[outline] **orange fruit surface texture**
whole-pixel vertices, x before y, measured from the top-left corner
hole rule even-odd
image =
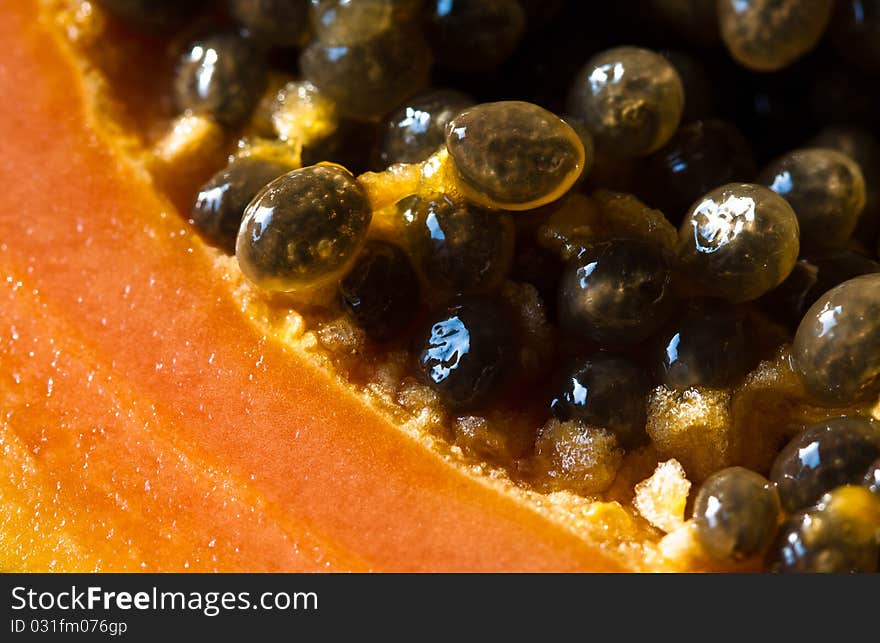
[[[480,480],[417,443],[303,356],[261,336],[215,273],[211,256],[164,199],[89,127],[80,73],[67,52],[39,19],[35,1],[0,0],[0,305],[0,569],[7,571],[312,571],[451,571],[620,570],[619,560],[519,499]]]

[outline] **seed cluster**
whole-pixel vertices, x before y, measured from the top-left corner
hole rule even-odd
[[[880,14],[853,0],[663,0],[592,3],[586,24],[581,3],[516,0],[229,0],[224,2],[97,0],[119,24],[165,38],[177,59],[165,101],[177,117],[201,119],[227,138],[227,165],[192,188],[191,224],[217,251],[233,255],[253,287],[303,307],[311,325],[341,318],[366,339],[348,353],[347,361],[404,355],[399,379],[436,400],[450,440],[471,456],[489,460],[528,486],[629,500],[619,482],[630,463],[655,462],[674,445],[701,444],[702,451],[682,464],[722,462],[719,453],[762,451],[743,468],[737,460],[687,469],[698,488],[690,522],[704,555],[722,561],[763,560],[773,571],[877,571],[880,536],[880,427],[866,411],[880,393],[880,146],[871,129],[877,125]],[[769,368],[776,364],[778,400],[754,399],[774,409],[774,420],[712,441],[716,425],[700,417],[700,402],[712,399],[735,417],[744,411],[729,399]],[[661,403],[687,408],[678,426],[704,432],[659,437],[649,415]]]

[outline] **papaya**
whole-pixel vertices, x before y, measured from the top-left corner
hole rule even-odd
[[[0,142],[0,444],[0,569],[11,571],[619,571],[645,567],[644,549],[594,537],[619,518],[612,507],[595,508],[574,519],[438,455],[304,354],[263,333],[252,323],[218,271],[214,256],[185,225],[169,200],[97,125],[86,73],[33,0],[3,3],[0,25]]]
[[[130,31],[102,15],[99,6],[70,0],[17,0],[0,8],[0,142],[0,445],[0,571],[241,571],[754,571],[762,568],[759,560],[718,563],[702,550],[693,521],[685,520],[691,484],[732,463],[766,471],[774,446],[801,424],[832,412],[809,404],[790,368],[784,348],[732,390],[696,389],[685,396],[659,386],[649,397],[647,427],[651,443],[628,451],[607,447],[619,467],[605,469],[601,497],[572,470],[559,485],[532,483],[508,469],[474,457],[466,443],[448,440],[450,419],[413,389],[404,402],[401,356],[365,352],[346,358],[345,329],[312,327],[307,304],[259,290],[244,277],[236,259],[207,244],[185,220],[195,189],[218,170],[237,137],[207,118],[162,114],[161,99],[170,70],[160,35]],[[676,233],[661,214],[628,195],[599,190],[567,200],[542,226],[550,244],[564,245],[583,230],[583,218],[567,220],[573,211],[586,212],[591,235],[618,233],[633,220],[648,222],[625,232],[667,245]],[[567,456],[552,450],[572,429],[569,423],[546,419],[527,410],[494,408],[491,423],[508,424],[509,436],[480,436],[479,418],[456,418],[455,430],[470,431],[474,449],[533,450],[535,469]],[[394,238],[387,212],[429,174],[415,163],[357,177],[374,213],[371,234]],[[435,184],[451,184],[451,167],[442,149],[426,163]],[[300,151],[274,160],[297,168]],[[312,127],[325,127],[318,110],[307,119]],[[768,423],[780,428],[771,435],[757,432]],[[266,140],[265,154],[281,153]]]

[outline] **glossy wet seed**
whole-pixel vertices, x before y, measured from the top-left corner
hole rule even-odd
[[[693,515],[699,539],[703,548],[714,558],[720,560],[738,560],[762,553],[771,542],[778,526],[780,507],[777,492],[767,479],[757,473],[741,467],[732,467],[716,472],[705,481],[697,494]]]
[[[650,380],[641,366],[622,356],[605,353],[597,353],[588,358],[577,361],[559,375],[550,406],[555,416],[563,421],[576,420],[611,431],[623,447],[630,448],[645,443],[648,439],[645,431],[646,415],[646,399],[651,386]]]
[[[415,346],[417,371],[424,382],[438,393],[452,409],[462,410],[478,408],[492,398],[510,374],[509,370],[513,359],[515,335],[512,326],[512,316],[506,305],[496,299],[487,297],[473,297],[459,300],[447,308],[432,315]]]
[[[755,162],[748,142],[734,126],[724,121],[710,119],[690,123],[681,126],[671,140],[658,151],[646,158],[640,184],[647,202],[661,210],[674,225],[679,225],[694,202],[710,190],[727,183],[750,181],[754,179],[756,172]]]
[[[782,196],[790,203],[798,218],[801,248],[806,251],[822,248],[842,246],[849,238],[865,205],[866,195],[865,181],[858,165],[851,159],[838,151],[819,148],[807,148],[793,151],[777,159],[762,170],[757,181]]]
[[[234,254],[236,240],[245,209],[256,194],[272,181],[295,168],[277,162],[250,158],[239,158],[230,163],[227,167],[216,174],[200,188],[190,214],[190,222],[198,231],[205,238],[228,254]]]
[[[252,281],[265,290],[288,292],[305,292],[325,285],[341,278],[362,247],[371,218],[371,211],[365,194],[352,175],[340,167],[319,165],[296,170],[278,178],[261,191],[246,209],[236,243],[236,256],[243,272]]]
[[[318,39],[328,45],[348,45],[368,40],[408,22],[416,16],[421,0],[332,0],[309,0],[310,16],[313,29]]]
[[[833,6],[833,0],[720,0],[718,7],[722,39],[732,57],[746,67],[760,71],[773,71],[787,66],[813,48],[819,41],[828,23]]]
[[[409,197],[398,204],[398,210],[405,223],[409,251],[432,296],[440,296],[458,293],[474,293],[489,290],[500,284],[509,272],[513,255],[514,229],[509,214],[485,209],[466,203],[454,201],[446,195],[438,194],[427,198],[415,196]]]
[[[550,112],[536,105],[519,101],[506,101],[476,105],[458,114],[446,126],[446,143],[449,153],[462,180],[469,187],[468,196],[484,205],[514,209],[533,208],[558,198],[576,181],[583,169],[585,152],[582,142],[570,125]]]
[[[865,180],[866,203],[859,218],[852,239],[873,248],[880,232],[880,142],[871,131],[857,125],[838,125],[827,126],[809,141],[809,146],[834,149],[846,155],[857,163]]]
[[[790,205],[781,197],[765,187],[753,184],[733,183],[716,188],[699,199],[681,224],[677,252],[682,269],[697,294],[740,302],[754,299],[778,285],[789,275],[796,261],[799,250],[797,218]]]
[[[227,0],[231,16],[263,47],[291,47],[302,46],[309,38],[308,0]]]
[[[350,317],[374,339],[383,340],[394,338],[410,325],[418,308],[419,296],[419,283],[408,256],[399,246],[383,241],[368,241],[348,274],[341,282],[339,288],[340,299],[343,307]]]
[[[672,273],[669,260],[661,249],[649,242],[627,239],[619,239],[587,245],[565,268],[559,286],[557,304],[560,324],[564,333],[572,339],[608,345],[630,344],[646,338],[664,322],[671,309],[673,297],[671,290]]]
[[[388,118],[385,126],[379,155],[381,166],[385,167],[397,163],[412,163],[424,161],[445,143],[446,127],[450,120],[463,110],[474,105],[474,100],[462,92],[446,89],[436,89],[414,96]]]
[[[854,278],[832,289],[819,298],[806,313],[797,330],[794,341],[793,353],[795,369],[808,392],[817,399],[827,403],[846,404],[873,397],[880,391],[880,274],[871,274]]]
[[[862,275],[880,272],[880,263],[863,254],[846,249],[822,252],[800,258],[786,280],[759,300],[762,307],[775,317],[789,326],[796,329],[809,308],[826,292],[848,280]]]
[[[880,494],[880,457],[872,463],[864,477],[863,482],[870,492],[877,494]]]
[[[349,117],[367,120],[385,115],[400,104],[405,98],[421,89],[426,82],[430,63],[429,53],[422,38],[411,31],[394,29],[381,33],[370,39],[348,44],[332,45],[316,39],[300,55],[300,67],[304,76],[336,103],[340,112]]]
[[[209,115],[223,125],[234,127],[246,120],[257,103],[266,81],[266,68],[262,58],[252,44],[235,34],[219,34],[194,41],[180,57],[176,68],[174,84],[174,100],[178,112],[189,110],[195,113]]]
[[[633,47],[620,47],[602,52],[591,58],[574,78],[567,105],[568,112],[584,119],[601,152],[613,157],[640,157],[657,150],[671,138],[679,124],[684,104],[684,92],[681,80],[673,65],[660,55],[649,50]]]
[[[658,382],[672,388],[681,390],[697,386],[719,388],[731,385],[745,374],[752,362],[750,358],[751,349],[743,316],[731,305],[719,300],[712,300],[689,306],[675,323],[669,325],[659,336],[655,373]]]
[[[782,505],[787,512],[794,512],[809,507],[825,493],[840,485],[860,483],[872,462],[880,456],[880,424],[866,418],[854,417],[842,417],[832,419],[810,426],[788,443],[779,454],[773,464],[770,477],[777,485]]]
[[[878,543],[875,535],[880,526],[880,499],[863,488],[844,486],[826,495],[816,508],[793,516],[782,527],[774,545],[768,553],[767,563],[770,571],[780,573],[868,573],[878,571]]]

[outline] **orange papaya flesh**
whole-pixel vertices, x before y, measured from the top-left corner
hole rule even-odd
[[[69,55],[38,17],[35,1],[6,3],[0,21],[0,187],[0,563],[3,570],[197,571],[352,570],[620,570],[639,565],[638,552],[625,559],[424,448],[304,356],[264,337],[244,316],[240,306],[216,274],[212,256],[144,177],[124,163],[88,122],[81,76]]]

